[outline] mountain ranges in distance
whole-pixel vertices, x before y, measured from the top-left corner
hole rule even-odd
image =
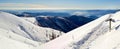
[[[18,16],[21,17],[34,17],[36,19],[37,23],[37,25],[44,27],[46,27],[61,31],[66,32],[66,33],[74,29],[87,23],[98,18],[103,15],[110,13],[113,13],[119,10],[81,10],[79,11],[80,10],[75,11],[77,10],[67,10],[63,12],[57,11],[53,10],[55,11],[50,10],[52,11],[46,11],[48,10],[44,11],[40,12],[41,11],[38,12],[37,10],[37,12],[33,10],[34,11],[21,11],[23,12],[19,11],[10,11],[4,10],[6,11],[13,14]]]

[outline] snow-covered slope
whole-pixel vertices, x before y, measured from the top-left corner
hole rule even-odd
[[[89,49],[89,47],[92,42],[95,41],[96,39],[98,39],[97,41],[99,42],[96,42],[94,43],[93,47],[95,47],[95,48],[91,48],[91,49],[99,49],[100,48],[101,49],[102,45],[104,49],[106,49],[106,48],[104,48],[104,43],[106,43],[106,46],[109,47],[109,44],[107,44],[107,43],[112,43],[112,41],[116,40],[116,42],[114,42],[118,44],[119,43],[119,39],[118,40],[117,39],[110,40],[111,42],[107,42],[108,40],[107,39],[111,39],[111,38],[106,36],[107,39],[105,39],[104,37],[101,37],[102,35],[109,33],[108,31],[109,30],[109,23],[106,20],[110,18],[110,15],[113,15],[112,18],[115,19],[115,21],[119,21],[120,18],[119,17],[120,16],[120,12],[118,12],[114,14],[108,14],[101,17],[87,24],[80,27],[67,33],[67,34],[61,36],[62,36],[57,38],[57,39],[55,39],[43,45],[41,45],[41,47],[40,47],[41,49]],[[120,26],[117,23],[114,23],[112,24],[112,29],[118,28]],[[101,44],[101,45],[99,45],[100,43],[98,43],[103,41],[106,40],[106,42],[103,42],[103,45]],[[112,33],[111,36],[115,36],[115,35],[114,35],[115,33]],[[99,48],[97,48],[97,46],[94,46],[98,44]],[[120,33],[118,31],[113,31],[114,32]],[[112,46],[115,46],[115,44],[111,44]],[[100,37],[104,39],[98,39]],[[112,37],[112,38],[116,38],[116,37]],[[116,34],[116,36],[118,35]],[[119,45],[117,45],[119,47]],[[110,48],[107,48],[110,49]],[[99,41],[99,40],[101,40]],[[101,47],[100,47],[101,46]]]
[[[108,32],[104,35],[101,36],[91,43],[89,47],[87,48],[92,49],[120,49],[120,37],[119,39],[120,35],[120,31],[112,30],[114,31]]]
[[[120,28],[119,29],[120,25],[120,12],[115,13],[115,14],[108,14],[97,19],[80,27],[69,32],[59,37],[58,36],[64,33],[62,33],[62,32],[48,28],[46,28],[38,27],[38,26],[31,23],[23,19],[11,14],[3,12],[0,12],[0,49],[119,49],[120,47],[120,41],[119,37],[120,31],[119,32]],[[111,15],[111,18],[115,20],[116,21],[112,23],[112,30],[111,32],[107,31],[109,30],[109,24],[106,20],[110,18],[110,15]],[[41,45],[41,43],[43,43],[49,41],[49,40],[53,40],[49,42]],[[56,38],[57,37],[59,38]],[[55,38],[57,39],[54,39]]]
[[[92,42],[90,44],[88,48],[91,49],[120,49],[120,37],[119,39],[120,35],[120,12],[116,12],[118,13],[113,14],[111,18],[112,18],[117,22],[112,23],[112,29],[114,29],[110,32],[105,33],[107,34],[102,35],[98,38]]]
[[[29,22],[23,19],[11,14],[4,12],[0,12],[0,36],[2,36],[6,38],[6,37],[20,42],[28,44],[33,46],[47,42],[63,34],[64,33],[53,29],[40,27]]]
[[[0,49],[33,49],[33,46],[29,45],[26,44],[18,41],[13,40],[9,38],[4,37],[0,35]]]
[[[34,23],[32,24],[37,24],[35,17],[20,17],[28,21],[29,22]]]

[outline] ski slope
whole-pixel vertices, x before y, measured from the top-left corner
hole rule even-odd
[[[108,39],[110,39],[110,37],[109,36],[106,36],[106,38],[103,38],[103,39],[98,39],[100,37],[102,38],[101,36],[103,36],[104,34],[110,33],[108,32],[109,31],[109,23],[106,20],[110,18],[110,15],[112,15],[112,18],[115,19],[115,21],[119,21],[120,18],[119,18],[120,17],[120,12],[114,13],[114,14],[107,14],[107,15],[105,15],[89,23],[86,24],[76,29],[75,29],[67,33],[67,34],[61,36],[61,37],[59,37],[49,42],[40,46],[41,49],[89,49],[89,46],[91,46],[91,49],[99,49],[100,48],[101,49],[102,46],[103,46],[103,49],[107,49],[108,48],[108,49],[110,49],[110,48],[112,49],[111,47],[109,47],[109,44],[107,44],[107,41],[106,42],[103,42],[103,45],[101,44],[101,45],[99,45],[99,42],[102,42],[102,41],[106,40],[107,37],[108,37]],[[117,28],[120,28],[118,27],[119,26],[118,23],[114,23],[112,24],[112,29],[115,29],[117,27]],[[94,44],[93,46],[91,46],[91,43],[94,42],[96,39],[98,39]],[[105,46],[104,46],[104,43],[106,43],[107,45],[106,46],[107,48],[104,48]],[[98,46],[101,46],[101,47],[98,48],[96,45],[97,45],[98,42]],[[119,33],[119,31],[113,31],[113,32],[116,32]],[[114,36],[114,33],[110,34]],[[111,44],[111,46],[114,46],[114,44]],[[113,41],[117,39],[111,40],[110,41]],[[119,40],[116,43],[119,43]],[[116,38],[116,37],[113,37],[113,38]],[[108,42],[108,43],[111,43],[111,42]],[[120,23],[119,23],[120,24]],[[100,41],[99,41],[100,40]],[[119,46],[119,45],[118,46]],[[95,47],[95,48],[94,48]]]

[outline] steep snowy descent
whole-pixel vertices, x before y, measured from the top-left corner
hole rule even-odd
[[[68,34],[62,35],[62,36],[47,43],[43,45],[42,44],[40,48],[43,49],[89,49],[90,44],[95,40],[97,39],[101,36],[107,33],[109,29],[109,23],[105,20],[109,19],[111,14],[107,14],[107,15],[101,17],[96,20],[93,21],[78,28],[67,33]],[[117,23],[113,24],[112,23],[112,28],[115,28],[117,26],[115,24]],[[116,15],[120,16],[120,12],[118,12],[112,15]],[[117,17],[118,20],[117,21],[119,21],[119,17],[118,19],[117,16],[113,16],[113,19],[117,20],[116,19]],[[99,49],[97,47],[97,45],[95,49]],[[104,46],[104,45],[100,45],[101,46],[105,47]],[[96,44],[97,43],[93,44],[96,45]],[[93,49],[95,48],[90,48]],[[105,40],[104,38],[103,40]],[[102,43],[104,44],[104,42]]]

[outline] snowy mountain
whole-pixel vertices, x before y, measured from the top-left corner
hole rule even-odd
[[[119,23],[120,19],[120,12],[115,12],[117,13],[109,14],[105,15],[93,21],[82,26],[67,33],[47,43],[40,46],[40,49],[119,49],[120,47],[120,41],[119,39],[120,35],[119,37],[120,31],[119,32],[120,21]],[[109,20],[107,19],[111,18],[115,20],[115,22],[112,22],[112,27],[111,25],[112,29],[110,33],[109,29],[109,22],[105,20]]]
[[[8,49],[6,46],[10,47],[12,49],[18,49],[16,48],[21,49],[30,49],[37,46],[47,42],[56,38],[57,37],[58,37],[63,34],[64,34],[63,32],[59,31],[53,29],[40,27],[31,23],[32,22],[27,21],[22,18],[15,16],[15,15],[4,12],[0,12],[0,49]],[[20,47],[22,48],[19,48]]]
[[[54,17],[48,16],[40,16],[36,17],[36,19],[38,23],[39,26],[51,28],[65,32],[68,32],[74,29],[87,23],[95,19],[93,18],[92,18],[81,16],[71,15],[73,16],[65,17],[59,17],[61,16],[58,17],[54,16],[56,17],[52,16]],[[51,26],[51,24],[52,24],[52,25]]]
[[[8,12],[17,16],[21,17],[26,20],[30,22],[32,22],[32,23],[37,25],[37,23],[40,27],[44,27],[51,28],[57,30],[62,31],[66,33],[72,30],[85,24],[93,20],[98,18],[103,15],[111,13],[114,13],[119,10],[0,10],[3,11]],[[34,17],[36,17],[36,21],[35,18]]]
[[[4,12],[0,12],[0,49],[119,49],[120,47],[120,42],[119,38],[120,30],[119,32],[120,28],[119,29],[120,25],[120,12],[118,12],[110,14],[105,15],[99,18],[84,25],[65,34],[63,32],[59,31],[53,29],[40,27],[32,23],[35,21],[31,21],[29,20],[33,20],[35,19],[27,18],[29,19],[23,18],[21,18],[11,14]],[[112,22],[111,27],[111,32],[109,29],[109,21],[105,21],[108,20],[110,18],[111,18],[116,21],[114,22]],[[62,17],[61,19],[63,20]],[[24,20],[25,19],[27,20]],[[57,37],[59,38],[56,38]],[[57,39],[54,39],[55,38]]]

